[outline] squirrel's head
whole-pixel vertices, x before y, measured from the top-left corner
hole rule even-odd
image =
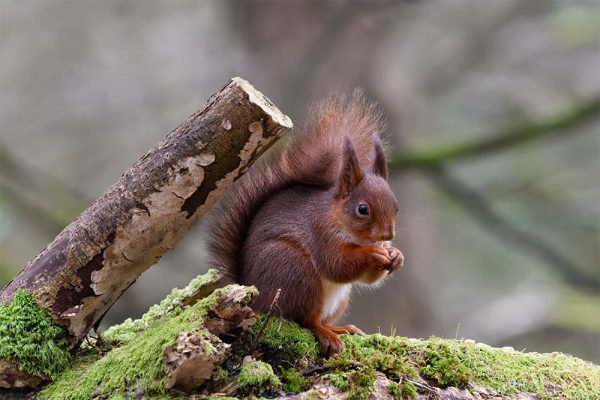
[[[338,185],[335,196],[337,205],[336,210],[341,227],[345,232],[351,235],[353,240],[360,244],[370,244],[374,242],[391,240],[395,234],[395,221],[398,208],[396,199],[387,182],[388,170],[383,147],[379,138],[374,136],[374,158],[370,168],[361,168],[354,148],[350,140],[346,137],[344,142],[342,166]]]

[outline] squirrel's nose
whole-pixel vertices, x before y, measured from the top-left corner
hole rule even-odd
[[[394,224],[391,224],[383,230],[382,231],[382,239],[385,240],[392,240],[395,236],[395,228]]]
[[[391,224],[386,226],[376,226],[372,227],[371,232],[371,236],[373,240],[382,241],[388,241],[393,239],[395,235],[395,224]]]

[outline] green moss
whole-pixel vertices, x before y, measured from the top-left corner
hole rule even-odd
[[[220,296],[225,296],[230,287],[217,290],[208,297],[174,315],[164,316],[159,324],[154,324],[136,336],[136,340],[132,340],[119,347],[113,349],[97,360],[89,360],[81,362],[76,367],[66,372],[39,394],[40,399],[51,399],[55,400],[70,399],[89,399],[94,394],[109,394],[113,396],[122,395],[128,387],[141,387],[147,396],[159,396],[168,394],[165,384],[165,374],[163,358],[165,348],[174,343],[178,333],[185,331],[194,331],[197,335],[201,336],[207,332],[198,328],[208,309],[217,302]],[[211,347],[210,341],[205,341],[207,346]],[[247,290],[254,292],[253,287]]]
[[[514,395],[518,392],[532,392],[542,399],[556,398],[555,390],[565,399],[583,399],[600,398],[600,367],[591,363],[560,353],[541,354],[535,353],[524,353],[492,348],[488,346],[433,338],[430,345],[435,347],[435,342],[444,341],[448,346],[448,351],[460,355],[463,363],[472,375],[472,382],[484,387],[493,389],[500,394],[506,396]]]
[[[239,387],[243,394],[249,394],[260,395],[267,394],[271,394],[278,390],[281,385],[279,378],[275,374],[271,365],[261,361],[250,361],[242,365],[238,379],[239,381]]]
[[[213,376],[215,379],[224,383],[228,382],[230,379],[228,372],[220,366],[215,369]]]
[[[332,384],[333,385],[342,391],[347,391],[349,387],[348,372],[332,372],[326,375],[325,374],[325,378],[329,380]]]
[[[349,398],[359,400],[368,400],[373,392],[374,384],[376,377],[374,368],[367,366],[361,366],[351,373],[348,376],[350,384]]]
[[[284,369],[282,372],[282,377],[284,385],[283,387],[285,392],[290,393],[297,393],[303,390],[307,387],[307,381],[299,371],[293,368],[288,369]]]
[[[106,330],[103,334],[103,339],[110,342],[126,343],[137,338],[138,334],[147,329],[157,321],[167,314],[171,317],[183,308],[183,303],[201,288],[216,280],[220,273],[215,269],[211,269],[206,273],[195,278],[183,289],[174,288],[159,304],[153,306],[139,319],[133,320],[129,318],[122,323],[114,326]]]
[[[472,378],[471,373],[463,361],[461,353],[451,350],[448,344],[438,341],[434,341],[429,347],[425,349],[425,364],[421,370],[422,376],[429,379],[435,380],[440,387],[445,388],[450,386],[457,387],[464,387]]]
[[[403,398],[402,395],[402,390],[399,384],[395,383],[396,382],[391,382],[388,386],[388,392],[394,399],[398,399],[400,400]]]
[[[393,382],[392,381],[388,387],[388,391],[394,399],[403,400],[413,399],[416,397],[417,393],[416,387],[410,382],[403,382],[400,384]]]
[[[297,365],[307,365],[316,361],[319,355],[319,347],[313,334],[308,330],[291,321],[279,318],[271,318],[259,339],[258,344],[258,348],[264,352],[276,355],[277,360],[288,362]],[[251,334],[247,336],[247,344],[252,342],[263,325],[266,317],[265,315],[260,315],[251,330]]]
[[[368,388],[369,380],[356,381],[351,378],[354,370],[369,368],[383,373],[394,382],[404,377],[418,380],[429,379],[442,386],[463,386],[470,383],[492,390],[501,396],[513,396],[520,392],[534,393],[541,399],[554,399],[559,392],[564,399],[581,399],[600,398],[600,366],[566,355],[557,353],[548,354],[524,353],[494,348],[469,342],[436,338],[421,340],[376,335],[362,336],[341,336],[347,346],[345,352],[324,362],[333,371],[326,376],[343,391],[357,390],[356,385]],[[415,387],[404,382],[401,395],[411,393]]]
[[[55,377],[63,370],[68,367],[71,361],[71,356],[68,350],[69,344],[68,334],[64,328],[54,323],[49,312],[39,307],[32,295],[26,291],[20,290],[15,293],[13,300],[10,304],[0,304],[0,358],[11,359],[18,362],[21,370],[37,376]]]
[[[333,372],[326,375],[325,376],[333,385],[342,391],[348,393],[350,399],[365,400],[370,398],[374,389],[375,375],[375,371],[371,366],[365,365],[357,365],[354,370],[343,372]]]
[[[343,335],[342,338],[345,343],[346,347],[345,351],[341,354],[335,356],[325,362],[326,365],[334,370],[345,371],[352,369],[359,365],[372,367],[376,371],[381,372],[394,381],[405,376],[413,378],[419,375],[412,362],[406,357],[406,345],[403,341],[393,340],[381,335],[355,336]]]
[[[381,372],[391,379],[396,380],[405,376],[414,377],[418,376],[417,370],[406,356],[405,346],[403,342],[395,341],[381,335],[359,336],[349,336],[341,336],[347,346],[344,352],[326,361],[325,364],[333,370],[327,377],[332,383],[341,390],[349,393],[350,398],[363,399],[368,399],[373,392],[375,379],[375,372]]]

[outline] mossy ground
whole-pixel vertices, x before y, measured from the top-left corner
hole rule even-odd
[[[436,338],[421,340],[379,335],[359,336],[342,336],[346,346],[345,352],[325,361],[314,354],[316,343],[309,332],[288,321],[273,319],[266,328],[254,355],[269,362],[254,361],[239,368],[233,367],[221,371],[223,383],[238,379],[241,396],[251,395],[262,396],[275,395],[280,388],[287,393],[295,393],[305,389],[317,378],[328,380],[355,399],[367,399],[372,394],[376,371],[382,373],[393,382],[387,390],[397,399],[411,399],[417,394],[417,388],[405,379],[426,382],[436,387],[467,387],[471,384],[483,387],[500,396],[512,397],[520,392],[532,393],[543,399],[563,398],[580,400],[600,398],[600,367],[576,358],[559,353],[543,354],[509,351],[469,342]],[[190,328],[212,298],[208,298],[174,318],[164,321],[134,341],[110,352],[102,358],[95,356],[82,359],[77,367],[69,371],[41,394],[40,399],[87,399],[93,393],[112,393],[113,399],[125,395],[125,388],[140,385],[152,396],[166,396],[170,393],[164,388],[161,359],[163,350],[179,330]],[[304,377],[301,372],[320,364],[327,370],[323,373]],[[252,342],[253,334],[249,334],[238,345],[241,353],[248,350],[246,342]],[[275,356],[277,351],[286,352],[278,360]],[[288,362],[293,357],[298,357],[295,364]],[[285,336],[288,332],[293,340]]]
[[[39,394],[40,399],[64,400],[71,399],[90,399],[92,395],[109,394],[111,399],[122,397],[132,388],[141,388],[147,396],[162,396],[170,393],[166,387],[163,358],[165,348],[174,343],[179,332],[192,331],[200,336],[205,332],[199,326],[209,307],[215,303],[217,296],[226,288],[217,290],[210,296],[187,308],[163,317],[159,323],[153,323],[145,330],[136,333],[135,340],[131,340],[131,334],[123,329],[122,344],[103,355],[91,355],[80,360],[76,367],[63,373],[50,385]]]
[[[336,385],[356,393],[355,398],[369,398],[373,385],[367,377],[372,376],[373,371],[380,371],[394,382],[403,382],[403,377],[429,382],[434,386],[443,388],[453,386],[461,388],[472,384],[488,389],[501,396],[511,397],[520,392],[533,393],[541,399],[550,399],[558,397],[565,399],[582,399],[600,398],[600,366],[560,353],[542,354],[500,349],[471,342],[436,338],[421,340],[372,335],[362,337],[345,335],[346,351],[325,363],[333,368],[328,377]],[[409,398],[415,394],[415,388],[405,382],[390,389],[397,397]]]
[[[287,368],[291,366],[298,368],[304,368],[316,362],[319,356],[319,348],[316,340],[313,334],[306,329],[302,328],[297,324],[291,321],[275,317],[269,319],[266,326],[258,339],[257,345],[257,349],[262,353],[262,357],[277,365],[278,367]],[[256,324],[251,329],[249,333],[244,339],[245,346],[241,350],[246,352],[254,342],[254,338],[258,336],[259,332],[265,323],[266,315],[258,315]]]
[[[292,368],[288,369],[283,369],[281,374],[284,384],[283,388],[286,393],[297,393],[307,388],[308,384],[307,380],[303,376],[297,369]]]
[[[271,365],[261,361],[252,361],[242,364],[238,380],[240,391],[245,394],[252,394],[256,395],[271,394],[275,393],[279,390],[281,383],[279,379],[275,374]]]
[[[512,397],[521,392],[533,393],[541,399],[561,398],[578,400],[600,398],[600,366],[560,353],[543,354],[527,353],[495,348],[474,342],[436,338],[421,340],[379,335],[357,336],[342,336],[346,346],[344,353],[323,361],[318,355],[316,341],[310,332],[291,322],[272,318],[258,342],[257,356],[272,364],[275,372],[283,383],[285,393],[293,393],[305,389],[317,378],[328,380],[343,391],[349,392],[351,399],[367,399],[371,396],[377,372],[382,373],[394,383],[387,389],[395,398],[404,399],[415,398],[418,389],[409,381],[420,381],[435,387],[444,388],[451,386],[465,388],[471,385],[480,386],[500,396]],[[325,373],[304,377],[301,372],[320,364],[326,369]],[[254,334],[259,330],[265,318],[261,317],[253,329]],[[247,340],[254,337],[249,333]]]
[[[11,359],[18,362],[21,370],[33,375],[54,378],[71,363],[71,356],[68,350],[69,344],[68,335],[64,328],[57,325],[53,322],[49,312],[39,307],[31,293],[21,290],[16,292],[12,302],[8,304],[0,304],[0,359]]]
[[[394,397],[392,398],[400,400],[403,399],[411,399],[415,398],[417,394],[417,390],[413,383],[407,382],[395,383],[397,382],[392,382],[388,387],[388,392]]]
[[[416,396],[417,388],[411,382],[419,382],[442,388],[451,386],[466,388],[474,386],[482,387],[500,396],[513,397],[520,392],[533,393],[541,399],[560,398],[578,400],[600,398],[600,367],[573,357],[557,353],[546,354],[524,353],[493,348],[472,342],[434,338],[419,340],[379,335],[359,336],[341,336],[347,346],[345,352],[325,361],[319,355],[317,343],[311,332],[292,322],[272,317],[258,337],[266,317],[259,316],[257,323],[238,341],[233,344],[231,357],[216,371],[211,382],[199,389],[199,393],[225,392],[230,396],[273,396],[281,392],[294,393],[305,390],[318,380],[328,381],[349,393],[351,399],[365,399],[371,396],[377,372],[383,374],[393,382],[387,389],[396,399],[408,399]],[[164,348],[172,344],[179,332],[193,330],[202,333],[198,326],[208,307],[215,302],[215,294],[187,308],[181,308],[181,297],[176,292],[140,320],[128,322],[105,333],[114,348],[105,354],[93,353],[79,359],[77,365],[64,373],[40,394],[40,399],[89,399],[94,394],[110,393],[111,399],[124,398],[142,387],[146,398],[173,398],[179,395],[166,389],[162,359]],[[256,361],[242,363],[242,359],[250,354]]]

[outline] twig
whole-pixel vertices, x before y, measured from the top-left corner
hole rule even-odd
[[[314,374],[318,374],[329,371],[332,367],[324,365],[320,365],[312,368],[307,369],[301,372],[303,376],[309,376]],[[360,368],[361,364],[355,361],[350,361],[348,365],[349,369],[355,369]]]
[[[578,266],[572,261],[558,251],[550,244],[530,233],[516,228],[511,222],[495,212],[487,200],[476,191],[470,188],[442,167],[437,167],[429,170],[429,175],[438,187],[444,191],[448,196],[455,200],[457,205],[466,210],[466,214],[485,227],[492,233],[502,240],[527,253],[533,255],[556,271],[564,281],[574,286],[594,292],[600,292],[600,282],[597,276],[586,273],[584,269]]]
[[[226,397],[230,396],[237,391],[239,387],[239,383],[238,380],[235,380],[223,388],[220,389],[219,392],[214,394],[215,396],[222,395]]]
[[[427,384],[419,382],[409,378],[403,376],[403,380],[412,384],[417,387],[426,391],[430,393],[437,393],[437,392],[434,388]]]
[[[309,376],[314,374],[318,374],[329,371],[331,367],[320,365],[322,366],[318,366],[302,371],[302,375],[305,376]]]
[[[281,292],[281,288],[279,288],[274,296],[273,300],[270,306],[265,319],[258,333],[254,339],[251,349],[250,353],[255,353],[259,341],[263,334],[273,313],[273,309],[277,302]]]
[[[423,169],[435,167],[450,161],[471,158],[509,149],[517,145],[545,136],[555,135],[566,136],[582,132],[572,128],[600,117],[600,97],[596,97],[566,112],[555,118],[546,121],[523,123],[497,134],[485,135],[486,139],[473,139],[441,147],[437,146],[409,152],[392,154],[388,164],[391,169],[401,170],[418,168]]]

